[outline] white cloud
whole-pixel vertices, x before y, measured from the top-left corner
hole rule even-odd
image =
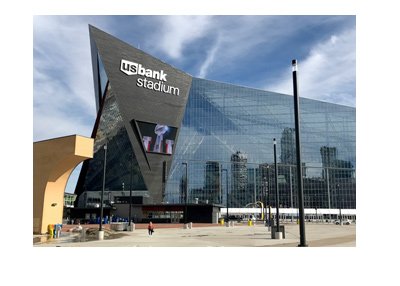
[[[214,37],[214,45],[209,50],[205,59],[201,65],[198,73],[198,77],[205,78],[210,70],[215,66],[225,65],[234,62],[235,57],[244,55],[256,45],[265,40],[265,32],[263,37],[254,37],[254,34],[258,34],[261,27],[264,27],[266,21],[273,21],[267,18],[240,16],[228,16],[226,17],[218,17],[208,18],[207,25],[203,25],[203,32],[210,36]]]
[[[229,16],[225,17],[215,17],[210,20],[208,33],[216,37],[214,45],[207,54],[207,58],[203,62],[200,68],[199,77],[205,78],[210,69],[216,70],[222,67],[226,70],[230,66],[235,66],[237,61],[241,61],[251,53],[258,53],[260,49],[256,47],[262,45],[264,52],[269,51],[273,51],[280,43],[283,38],[290,37],[300,26],[291,25],[292,18],[282,17],[244,16]]]
[[[68,115],[68,113],[64,111],[47,109],[47,108],[34,108],[34,141],[38,141],[46,139],[53,138],[75,134],[81,135],[85,136],[90,137],[94,124],[94,120],[86,120],[83,118],[76,116]]]
[[[160,49],[169,56],[174,59],[177,59],[182,56],[182,52],[185,46],[185,45],[189,44],[195,40],[200,38],[206,35],[209,28],[211,28],[210,24],[212,21],[212,16],[167,16],[162,18],[160,24],[162,27],[161,34],[157,36],[160,37],[160,42],[157,44]]]
[[[34,81],[33,96],[33,121],[33,136],[35,141],[73,134],[78,134],[86,136],[90,136],[95,117],[95,104],[91,63],[88,23],[91,18],[80,17],[46,16],[35,16],[34,21],[34,40],[33,77]],[[102,25],[106,24],[102,18]]]
[[[350,29],[336,35],[332,35],[329,39],[324,42],[318,44],[311,49],[307,58],[303,60],[299,59],[299,75],[298,79],[299,83],[299,95],[303,97],[315,99],[353,106],[355,106],[355,91],[356,69],[355,29]],[[290,68],[276,80],[276,84],[266,86],[265,89],[276,92],[288,94],[293,94],[292,80]]]
[[[217,53],[220,47],[221,43],[220,36],[218,36],[216,41],[214,45],[211,49],[207,54],[207,57],[204,61],[200,68],[199,75],[198,73],[198,77],[203,78],[205,78],[207,74],[209,68],[213,63],[215,59]]]

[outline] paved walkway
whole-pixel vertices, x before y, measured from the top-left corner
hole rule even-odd
[[[183,229],[183,225],[178,225],[166,227],[166,225],[156,225],[155,233],[151,236],[148,235],[145,225],[136,225],[137,227],[133,232],[113,232],[106,230],[106,239],[101,241],[95,239],[98,225],[95,225],[87,231],[86,239],[82,239],[78,233],[63,232],[60,238],[47,240],[43,239],[43,236],[34,236],[34,246],[37,247],[296,247],[299,243],[299,226],[296,224],[285,224],[286,238],[281,240],[271,239],[271,234],[264,225],[260,225],[252,226],[242,225],[231,227],[216,225],[212,226],[208,225],[194,224],[192,229]],[[306,225],[306,238],[308,246],[313,247],[324,247],[341,246],[352,247],[356,246],[356,225],[347,225],[319,224],[311,223]],[[108,235],[114,236],[114,239],[107,239]]]

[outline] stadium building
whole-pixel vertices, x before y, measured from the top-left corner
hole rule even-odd
[[[278,177],[280,208],[297,208],[297,188],[293,96],[212,81],[193,77],[90,25],[90,36],[97,116],[92,136],[95,140],[93,159],[84,162],[75,192],[78,196],[76,203],[77,210],[98,207],[103,186],[104,163],[106,163],[104,186],[104,206],[119,212],[131,201],[136,208],[134,212],[135,221],[181,221],[185,202],[190,205],[189,216],[192,221],[203,221],[205,216],[202,212],[210,212],[214,223],[219,207],[242,208],[258,202],[275,207],[274,167],[273,138],[278,141]],[[300,107],[304,197],[305,209],[356,209],[356,110],[352,107],[301,98]]]

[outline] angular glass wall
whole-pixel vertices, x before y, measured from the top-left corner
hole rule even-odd
[[[297,207],[296,186],[296,166],[294,132],[293,97],[286,95],[193,78],[190,94],[176,147],[176,151],[167,185],[164,201],[178,203],[183,201],[185,166],[181,162],[188,162],[188,189],[189,202],[219,203],[225,205],[228,199],[230,207],[243,207],[253,202],[267,200],[268,189],[274,190],[274,180],[269,177],[272,173],[266,166],[273,164],[273,138],[277,139],[279,171],[280,205]],[[301,113],[302,159],[304,167],[305,207],[355,208],[355,168],[356,164],[355,145],[355,108],[301,98],[300,103]],[[327,164],[325,148],[334,148],[335,152]],[[273,191],[270,191],[270,203],[274,205]]]
[[[121,116],[115,96],[109,83],[105,96],[105,100],[94,144],[94,157],[90,160],[88,169],[83,186],[83,191],[98,191],[102,190],[104,158],[104,147],[107,143],[107,153],[105,189],[109,191],[117,191],[130,190],[131,174],[132,167],[132,189],[135,191],[143,191],[147,189],[142,176],[126,130]]]
[[[108,77],[105,71],[103,63],[100,56],[98,55],[97,59],[98,63],[99,78],[100,90],[100,98],[102,98],[104,94],[105,96],[105,91],[108,81]]]

